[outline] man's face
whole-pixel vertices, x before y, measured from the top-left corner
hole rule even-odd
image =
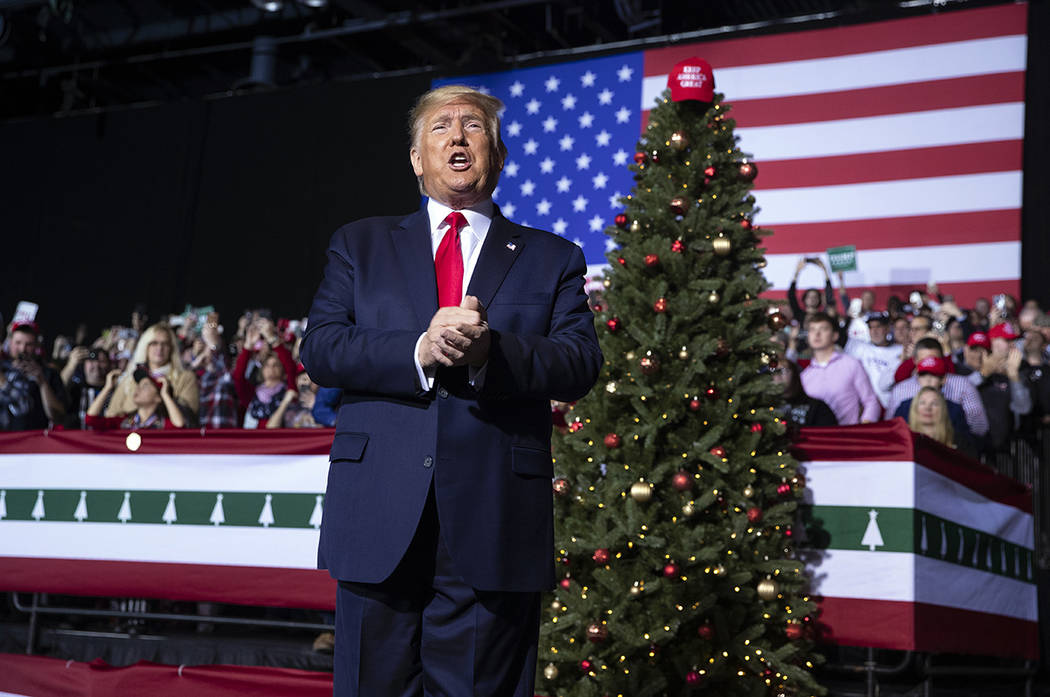
[[[862,311],[869,312],[875,307],[875,296],[873,292],[868,289],[861,294],[862,306]]]
[[[102,385],[105,380],[105,376],[108,371],[108,358],[103,362],[101,355],[98,359],[85,359],[83,366],[85,380],[89,385],[96,386]]]
[[[426,193],[439,202],[455,208],[463,208],[488,198],[494,189],[503,165],[496,146],[489,137],[481,109],[466,99],[458,98],[425,113],[418,142],[411,148],[410,157],[415,174],[422,177]]]
[[[881,346],[885,344],[888,333],[888,326],[886,323],[878,321],[873,321],[868,323],[868,327],[870,339],[873,344]]]
[[[917,375],[917,381],[920,388],[925,387],[931,387],[940,390],[945,380],[945,377],[927,373],[921,373]]]
[[[980,370],[982,366],[984,357],[987,353],[983,347],[979,346],[972,346],[968,345],[964,348],[963,355],[965,364],[973,370]]]
[[[36,337],[32,333],[21,331],[15,331],[12,335],[9,343],[11,358],[27,358],[34,357],[36,352]]]
[[[931,324],[929,318],[921,316],[917,316],[911,321],[910,328],[910,335],[915,341],[930,331]]]
[[[837,333],[827,322],[820,321],[818,322],[811,322],[808,327],[808,334],[807,341],[811,349],[818,350],[826,349],[832,345],[836,339]]]
[[[974,304],[974,312],[982,319],[986,318],[990,311],[990,306],[989,301],[985,298],[978,298]]]
[[[901,345],[908,344],[910,335],[908,320],[902,318],[894,321],[894,340],[897,344]]]
[[[1042,334],[1037,327],[1033,327],[1024,332],[1024,351],[1031,353],[1038,353],[1043,351],[1046,345]]]
[[[991,338],[991,354],[998,356],[1006,356],[1010,351],[1013,345],[1013,341],[1000,337]]]

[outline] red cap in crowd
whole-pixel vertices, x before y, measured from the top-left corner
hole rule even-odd
[[[990,351],[991,347],[990,340],[987,334],[983,332],[974,332],[967,338],[967,346],[973,347],[974,346],[978,346]]]
[[[1011,322],[1004,322],[991,328],[988,333],[989,340],[999,338],[1010,341],[1015,340],[1020,336]]]
[[[917,363],[916,368],[917,374],[930,374],[943,377],[947,374],[946,367],[942,358],[935,356],[927,356]]]
[[[676,64],[668,75],[668,87],[671,91],[671,100],[677,102],[691,100],[705,102],[712,102],[714,97],[714,80],[712,68],[706,60],[698,57],[690,57]]]

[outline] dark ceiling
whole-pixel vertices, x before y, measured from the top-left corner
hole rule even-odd
[[[330,80],[355,80],[418,72],[449,74],[491,71],[563,58],[574,53],[657,45],[728,34],[782,31],[820,23],[848,23],[994,3],[987,0],[697,0],[515,0],[422,2],[373,0],[283,0],[275,11],[260,10],[263,0],[0,0],[0,120],[204,97]]]

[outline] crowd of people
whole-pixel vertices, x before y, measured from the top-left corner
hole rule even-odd
[[[771,371],[784,389],[783,416],[796,426],[847,425],[902,416],[912,429],[974,456],[1002,451],[1014,438],[1032,438],[1050,422],[1050,316],[1033,300],[1021,306],[1008,294],[978,300],[965,310],[931,284],[904,300],[891,295],[883,309],[875,307],[875,295],[868,290],[851,299],[841,280],[837,294],[830,274],[819,259],[801,259],[781,312],[788,321],[774,335],[784,359]],[[339,388],[318,388],[297,360],[305,320],[274,319],[267,310],[246,311],[228,333],[210,307],[169,316],[150,326],[141,307],[132,313],[129,326],[112,326],[92,341],[82,327],[75,337],[55,336],[47,353],[39,326],[33,323],[10,324],[0,360],[0,430],[72,429],[221,428],[305,428],[333,426],[342,394]],[[797,275],[810,262],[825,271],[825,287],[797,294]]]
[[[783,329],[774,334],[787,361],[775,369],[777,381],[785,385],[784,417],[797,426],[847,425],[897,417],[905,418],[911,429],[973,456],[1001,453],[1016,439],[1033,441],[1050,421],[1050,316],[1032,299],[1020,306],[1008,293],[975,300],[972,308],[962,308],[949,296],[942,295],[934,283],[910,293],[906,300],[891,295],[884,308],[876,308],[874,294],[869,291],[851,299],[839,273],[840,290],[836,298],[830,273],[819,259],[801,259],[788,292],[788,307],[778,310],[788,318]],[[825,288],[806,290],[799,299],[797,284],[798,274],[811,262],[824,270]]]

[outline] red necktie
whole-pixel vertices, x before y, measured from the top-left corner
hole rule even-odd
[[[464,266],[461,248],[460,230],[468,224],[462,212],[453,211],[443,220],[450,225],[437,250],[435,257],[435,267],[437,282],[439,307],[458,306],[462,303]]]

